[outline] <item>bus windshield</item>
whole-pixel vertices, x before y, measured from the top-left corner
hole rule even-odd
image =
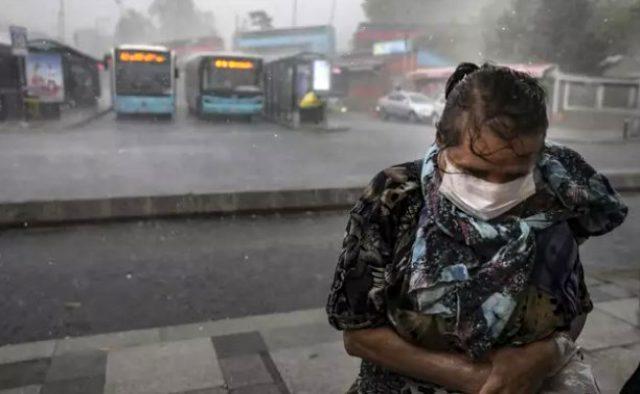
[[[256,87],[259,85],[259,65],[252,61],[244,60],[230,60],[219,59],[208,62],[204,70],[203,85],[203,90],[207,91],[216,90],[239,90],[237,89]],[[240,66],[233,67],[237,64]]]
[[[120,95],[150,95],[155,96],[172,94],[171,75],[171,69],[170,62],[160,64],[150,63],[130,63],[118,62],[116,66],[116,92]]]

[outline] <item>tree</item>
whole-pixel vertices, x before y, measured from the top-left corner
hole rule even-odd
[[[494,11],[494,4],[491,4],[484,9],[482,19],[485,26],[489,27],[484,30],[485,51],[491,58],[503,61],[521,61],[529,56],[528,37],[534,33],[535,27],[531,20],[537,8],[538,4],[538,0],[514,0],[506,10],[501,14],[496,15]]]
[[[259,11],[253,11],[249,13],[249,17],[251,21],[251,25],[258,30],[266,30],[273,29],[273,18],[266,13],[266,11],[261,10]]]
[[[193,0],[154,0],[149,7],[149,13],[156,21],[159,28],[160,40],[164,41],[169,40],[183,39],[214,35],[215,31],[214,15],[210,12],[204,12],[198,9]]]
[[[136,10],[130,9],[126,9],[121,15],[116,26],[114,39],[117,44],[130,43],[146,43],[153,42],[156,35],[156,30],[151,20]]]
[[[486,36],[486,51],[502,61],[529,62],[549,62],[557,64],[566,71],[588,73],[596,71],[598,64],[603,58],[607,44],[593,31],[591,23],[595,10],[592,0],[513,0],[512,6],[498,18],[497,23]]]
[[[622,54],[640,55],[640,26],[640,0],[636,0],[625,2],[610,0],[600,2],[596,12],[596,16],[593,20],[593,29],[598,36],[607,44],[607,55]]]

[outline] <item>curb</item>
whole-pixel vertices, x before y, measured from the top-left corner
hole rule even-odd
[[[276,191],[261,191],[160,196],[105,198],[74,200],[35,201],[0,204],[0,227],[26,227],[67,223],[182,216],[229,214],[259,212],[319,210],[341,209],[352,205],[361,196],[363,187],[352,187],[350,188],[336,188]]]
[[[93,114],[92,114],[86,118],[73,123],[67,125],[67,128],[72,129],[76,129],[85,126],[90,123],[106,115],[112,111],[113,107],[112,108],[111,106],[106,109],[97,112]]]
[[[364,187],[341,187],[297,190],[259,191],[152,196],[103,198],[75,200],[32,201],[0,204],[0,228],[25,227],[71,223],[185,216],[218,215],[269,212],[304,211],[314,211],[350,208],[361,195]],[[621,192],[640,192],[640,170],[634,170],[605,172],[614,188]]]
[[[52,124],[48,121],[39,121],[28,123],[28,122],[23,125],[21,122],[12,122],[12,127],[7,127],[6,123],[0,127],[0,132],[7,130],[12,130],[18,128],[38,130],[50,125],[53,124],[53,130],[76,129],[87,125],[111,112],[114,108],[110,107],[92,113],[85,118],[80,119],[73,122],[65,123],[62,121],[54,121]]]

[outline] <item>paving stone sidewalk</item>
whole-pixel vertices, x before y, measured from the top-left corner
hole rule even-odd
[[[132,394],[151,393],[155,394],[290,393],[343,393],[356,376],[359,360],[346,356],[338,333],[329,327],[322,308],[288,313],[256,316],[92,336],[4,346],[0,348],[0,394],[110,394],[121,393]],[[596,306],[579,341],[593,367],[603,393],[616,393],[640,362],[639,275],[638,270],[599,273],[589,278],[588,282]]]

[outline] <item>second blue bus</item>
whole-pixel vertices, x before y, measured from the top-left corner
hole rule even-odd
[[[263,62],[260,57],[239,54],[206,53],[196,55],[188,60],[185,66],[185,88],[187,101],[190,112],[200,117],[216,116],[233,117],[238,116],[252,120],[262,113],[264,97],[262,86],[262,74]]]

